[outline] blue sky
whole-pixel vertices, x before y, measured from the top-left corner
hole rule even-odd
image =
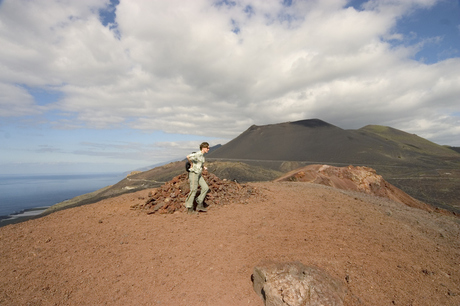
[[[251,126],[314,118],[318,118],[345,129],[356,129],[369,124],[386,125],[416,134],[442,145],[460,146],[460,2],[451,0],[392,0],[370,1],[322,0],[288,1],[234,0],[158,1],[94,0],[71,1],[45,0],[41,1],[3,0],[0,6],[0,174],[122,172],[184,157],[205,140],[212,145],[229,141]]]

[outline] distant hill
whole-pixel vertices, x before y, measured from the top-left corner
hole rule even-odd
[[[318,119],[304,120],[259,126],[253,125],[237,137],[226,144],[217,147],[206,155],[207,164],[210,171],[220,178],[245,182],[252,181],[270,181],[287,172],[313,164],[326,164],[336,166],[365,166],[373,168],[389,182],[415,198],[432,205],[460,213],[460,154],[451,148],[439,145],[415,135],[389,127],[374,125],[369,125],[356,130],[345,130]],[[185,171],[183,161],[177,161],[129,176],[113,186],[101,190],[90,197],[84,197],[71,203],[72,206],[86,204],[125,193],[157,187]]]
[[[451,148],[439,145],[420,137],[414,134],[410,134],[390,127],[375,125],[369,125],[357,130],[360,132],[367,133],[370,135],[375,135],[379,136],[386,141],[392,142],[394,146],[396,146],[401,153],[410,156],[421,156],[419,155],[431,156],[445,160],[447,160],[452,157],[455,158],[460,155],[453,153]]]
[[[256,162],[261,161],[298,161],[310,163],[329,164],[350,164],[372,166],[424,165],[430,160],[438,165],[447,165],[450,158],[460,158],[459,154],[445,147],[435,144],[417,136],[392,128],[374,125],[365,127],[358,130],[345,130],[317,119],[299,121],[261,126],[253,126],[234,139],[208,155],[207,159],[218,160],[243,160]]]
[[[447,147],[450,148],[450,149],[455,151],[459,153],[460,153],[460,147]]]

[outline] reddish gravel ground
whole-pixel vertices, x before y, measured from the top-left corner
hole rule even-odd
[[[88,205],[57,212],[42,218],[0,228],[0,305],[264,305],[253,289],[251,279],[254,267],[263,261],[299,261],[304,264],[320,267],[344,283],[348,291],[346,305],[460,305],[460,227],[458,218],[424,211],[382,198],[306,183],[279,182],[248,184],[259,191],[247,201],[210,207],[207,213],[188,215],[181,211],[170,214],[147,214],[143,211],[129,209],[134,205],[144,203],[151,189],[125,195]]]

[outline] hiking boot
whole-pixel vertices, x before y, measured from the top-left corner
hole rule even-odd
[[[207,207],[206,209],[202,203],[200,206],[199,204],[196,208],[196,211],[199,212],[207,212]]]
[[[193,215],[198,213],[192,209],[194,208],[187,208],[187,214]]]

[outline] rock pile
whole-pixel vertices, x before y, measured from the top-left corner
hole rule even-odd
[[[157,213],[162,214],[169,213],[173,213],[180,210],[185,210],[184,204],[187,196],[190,191],[188,177],[188,173],[184,173],[175,177],[170,181],[160,187],[149,193],[148,197],[144,203],[132,205],[130,209],[136,209],[144,211],[149,214]],[[244,184],[240,184],[234,181],[222,180],[213,174],[208,172],[203,172],[203,176],[209,186],[209,190],[205,200],[205,206],[225,205],[232,203],[248,203],[250,197],[255,196],[260,196],[259,191],[254,187]],[[197,196],[199,195],[201,189],[198,189]]]

